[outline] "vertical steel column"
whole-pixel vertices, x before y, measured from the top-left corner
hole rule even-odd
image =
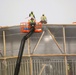
[[[63,37],[64,49],[64,54],[66,54],[66,41],[65,30],[65,26],[63,26]],[[65,65],[66,75],[68,75],[68,71],[67,62],[67,58],[68,57],[64,56]]]
[[[4,75],[7,75],[7,71],[6,70],[7,66],[6,61],[6,40],[5,35],[5,31],[3,31],[3,44],[4,48],[3,53],[4,59],[2,63],[3,63],[4,67]]]
[[[28,54],[30,59],[29,63],[30,62],[29,66],[30,64],[30,75],[34,74],[33,73],[33,71],[32,68],[33,70],[32,63],[32,57],[30,55],[31,51],[30,50],[30,37],[28,40]]]

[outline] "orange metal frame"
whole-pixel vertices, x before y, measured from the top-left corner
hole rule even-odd
[[[20,28],[22,33],[28,33],[29,32],[31,27],[29,23],[30,22],[21,22],[20,24]],[[35,32],[40,33],[38,32],[42,32],[42,23],[38,22],[36,22],[35,31]]]
[[[76,22],[73,22],[73,24],[76,24]]]

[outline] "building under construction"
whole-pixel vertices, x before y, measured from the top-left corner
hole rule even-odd
[[[40,33],[35,33],[29,38],[27,40],[25,44],[25,45],[22,58],[21,63],[19,74],[20,75],[76,75],[76,32],[75,34],[76,30],[76,24],[45,24],[42,26],[42,30],[44,30]],[[16,26],[4,27],[0,28],[0,75],[14,75],[15,68],[16,62],[18,55],[20,44],[22,37],[27,33],[21,33],[20,30],[20,26],[18,25]]]

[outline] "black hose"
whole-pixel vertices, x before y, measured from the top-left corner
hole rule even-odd
[[[20,66],[21,61],[24,48],[25,42],[34,32],[35,28],[33,27],[32,26],[29,33],[28,33],[22,38],[19,51],[18,56],[16,63],[16,65],[14,75],[18,75],[19,74]]]

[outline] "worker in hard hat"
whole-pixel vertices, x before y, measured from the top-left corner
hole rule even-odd
[[[34,18],[35,20],[35,16],[32,10],[31,13],[29,15],[30,18]]]
[[[48,23],[47,22],[47,19],[45,15],[43,13],[40,19],[42,20],[40,22],[44,24]]]

